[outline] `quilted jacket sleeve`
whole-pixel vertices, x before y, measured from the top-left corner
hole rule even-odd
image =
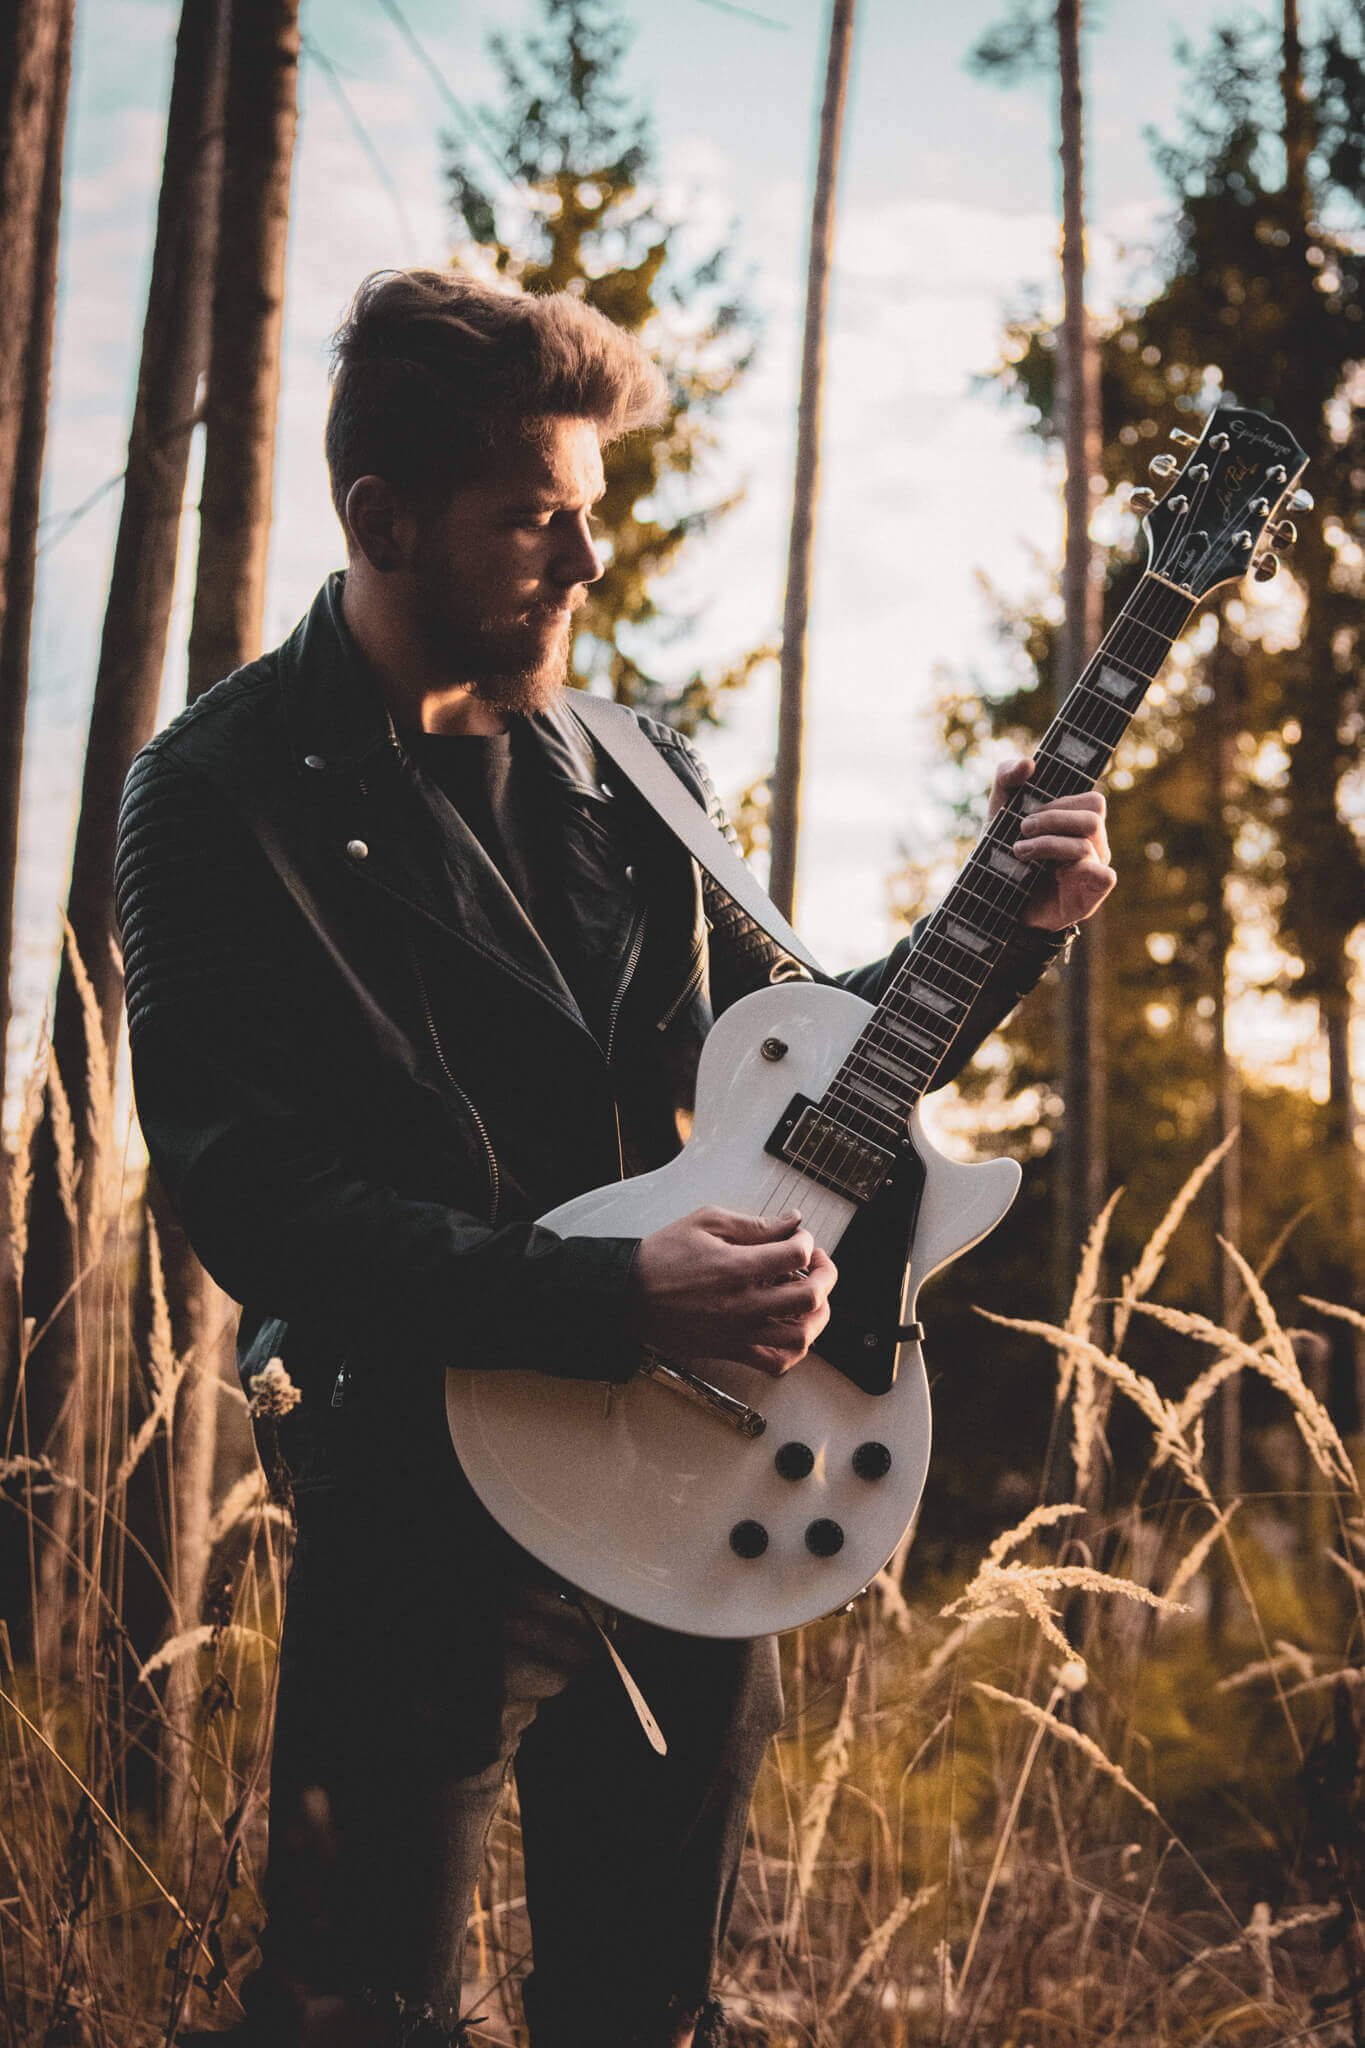
[[[134,1088],[149,1154],[203,1264],[231,1296],[287,1321],[382,1337],[388,1349],[448,1363],[451,1331],[459,1331],[461,1354],[483,1367],[520,1367],[549,1360],[566,1376],[626,1378],[639,1360],[627,1323],[635,1239],[563,1239],[529,1222],[493,1228],[468,1212],[409,1196],[368,1176],[338,1148],[337,1133],[309,1080],[319,1053],[291,968],[299,937],[290,900],[249,834],[218,793],[154,744],[133,765],[124,791],[116,869],[117,910],[123,936]]]
[[[934,1078],[934,1088],[945,1085],[963,1071],[980,1045],[1011,1013],[1067,945],[1069,934],[1020,927],[1003,949]],[[712,984],[717,1010],[767,982],[806,977],[806,969],[787,954],[708,876],[703,877],[707,914],[712,926]],[[899,970],[919,929],[919,925],[884,958],[835,976],[837,983],[875,1004]],[[712,819],[739,851],[739,843],[704,763],[690,744],[679,742]]]

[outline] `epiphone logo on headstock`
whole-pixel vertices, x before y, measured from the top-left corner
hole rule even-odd
[[[1244,457],[1239,459],[1229,459],[1224,465],[1218,481],[1217,490],[1220,512],[1225,518],[1230,515],[1232,506],[1242,494],[1242,488],[1258,471],[1258,464]]]

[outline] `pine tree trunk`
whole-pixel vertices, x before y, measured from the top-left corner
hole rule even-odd
[[[199,560],[189,651],[190,700],[261,651],[279,389],[290,181],[297,116],[298,0],[260,0],[252,8],[233,11],[226,120],[227,155],[211,346]]]
[[[25,322],[14,310],[9,334],[0,345],[26,338],[22,398],[16,414],[17,433],[5,531],[5,571],[0,596],[0,1102],[4,1101],[7,1073],[6,1044],[11,1013],[10,991],[23,755],[32,621],[36,579],[37,536],[54,339],[63,155],[69,87],[74,0],[61,0],[57,42],[53,57],[42,185],[34,228],[30,318]],[[0,1277],[4,1314],[0,1361],[8,1355],[18,1277],[6,1265]],[[0,1216],[8,1216],[6,1193],[7,1159],[0,1151]],[[0,1389],[5,1385],[5,1368],[0,1362]]]
[[[1236,677],[1226,623],[1220,619],[1220,635],[1205,670],[1214,695],[1213,715],[1209,721],[1210,765],[1209,781],[1211,938],[1209,972],[1213,1014],[1213,1100],[1215,1141],[1221,1143],[1239,1128],[1241,1115],[1241,1074],[1227,1044],[1227,975],[1234,930],[1227,892],[1235,858],[1228,809],[1237,750]],[[1239,1494],[1242,1481],[1242,1381],[1238,1373],[1223,1381],[1214,1398],[1209,1433],[1213,1482],[1225,1506]],[[1242,1149],[1239,1137],[1220,1162],[1213,1192],[1217,1211],[1217,1236],[1242,1249]],[[1209,1559],[1207,1633],[1211,1648],[1222,1647],[1235,1597],[1235,1581],[1225,1549],[1220,1544]],[[1211,1276],[1209,1311],[1229,1330],[1239,1325],[1243,1306],[1238,1272],[1215,1238],[1210,1242]]]
[[[56,0],[56,4],[20,7],[1,34],[6,38],[0,57],[0,108],[6,120],[0,213],[0,273],[14,294],[0,332],[0,695],[4,721],[3,815],[0,819],[0,970],[6,991],[0,1001],[0,1096],[4,1086],[3,1040],[10,1018],[9,994],[24,729],[36,564],[37,530],[54,334],[64,138],[71,65],[72,0]],[[0,1261],[0,1404],[7,1422],[27,1363],[21,1323],[19,1256],[9,1240],[9,1158],[0,1151],[0,1194],[6,1250]],[[12,1637],[22,1645],[40,1577],[52,1554],[29,1548],[24,1515],[10,1514],[0,1557],[0,1613],[13,1620]],[[69,1500],[53,1503],[70,1524]]]
[[[818,492],[826,328],[832,255],[837,174],[853,34],[854,0],[833,0],[811,231],[793,504],[782,641],[778,750],[773,782],[769,893],[787,918],[795,916],[796,872],[800,823],[806,663],[815,515]]]
[[[72,0],[20,0],[0,28],[0,274],[5,284],[6,312],[0,324],[0,1101],[4,1094],[21,782],[38,508],[52,348],[62,151],[69,80]]]
[[[210,298],[222,157],[223,15],[221,0],[186,0],[178,35],[151,277],[122,505],[95,685],[67,913],[97,995],[106,1047],[115,1047],[122,991],[111,949],[113,857],[122,785],[133,757],[155,729],[175,581],[186,477],[199,386],[208,369]],[[86,1106],[79,1077],[84,1055],[79,1003],[69,968],[63,965],[54,1017],[54,1045],[80,1130]]]
[[[1056,13],[1060,84],[1060,150],[1063,202],[1062,260],[1063,306],[1059,376],[1066,462],[1063,587],[1064,617],[1059,649],[1059,696],[1074,684],[1102,636],[1102,589],[1094,573],[1090,536],[1091,480],[1101,469],[1098,356],[1085,305],[1086,271],[1080,0],[1059,0]],[[1065,1047],[1061,1241],[1065,1266],[1063,1299],[1067,1299],[1086,1236],[1106,1197],[1107,1174],[1103,943],[1102,913],[1079,934],[1064,976]]]
[[[186,0],[178,35],[151,277],[123,500],[97,672],[67,913],[91,982],[106,1065],[113,1059],[122,995],[113,953],[112,875],[118,802],[130,759],[154,728],[167,638],[194,409],[208,354],[208,292],[216,218],[224,60],[221,0]],[[33,1209],[24,1289],[25,1310],[43,1324],[72,1286],[89,1248],[98,1194],[99,1147],[91,1130],[87,1019],[68,950],[63,951],[54,1010],[53,1047],[69,1100],[80,1180],[80,1222],[74,1233],[63,1211],[51,1111],[35,1137]],[[76,1323],[83,1313],[94,1328],[100,1276],[93,1272],[54,1320],[28,1366],[26,1423],[29,1442],[66,1466],[79,1454],[77,1405],[68,1398],[80,1353]]]

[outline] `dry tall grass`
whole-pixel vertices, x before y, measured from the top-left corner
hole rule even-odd
[[[1248,1338],[1152,1300],[1168,1240],[1195,1192],[1190,1182],[1109,1309],[1110,1348],[1095,1340],[1106,1211],[1064,1325],[1013,1323],[1055,1352],[1059,1439],[1071,1438],[1075,1499],[1036,1506],[956,1581],[907,1602],[897,1563],[853,1610],[787,1642],[790,1716],[759,1787],[724,1989],[746,2042],[1056,2048],[1093,2044],[1365,2043],[1365,1951],[1357,1906],[1365,1865],[1358,1708],[1365,1516],[1352,1453],[1305,1379],[1262,1280],[1231,1248],[1258,1331]],[[40,1333],[13,1331],[20,1398],[0,1469],[9,1517],[29,1538],[30,1611],[3,1668],[0,1941],[8,2041],[147,2048],[185,2026],[229,2023],[257,1929],[273,1661],[290,1529],[259,1472],[224,1449],[187,1510],[176,1429],[188,1389],[244,1411],[245,1399],[174,1342],[155,1244],[137,1203],[119,1208],[106,1074],[93,1172],[106,1193],[88,1209],[75,1198],[73,1133],[58,1120],[68,1226],[77,1232],[79,1326],[61,1457],[25,1441],[23,1386],[40,1355]],[[1207,1475],[1203,1418],[1220,1384],[1237,1373],[1266,1379],[1300,1441],[1311,1515],[1296,1498],[1220,1501]],[[529,1954],[514,1805],[494,1828],[468,1955],[475,2040],[519,2041],[516,1986]],[[1151,1452],[1132,1498],[1096,1512],[1093,1474],[1103,1441],[1106,1388],[1146,1424]],[[1163,1329],[1171,1376],[1189,1359],[1182,1393],[1168,1395],[1121,1354],[1138,1318]],[[11,1172],[10,1247],[22,1269],[36,1086],[28,1097]],[[135,1559],[157,1588],[166,1620],[160,1641],[141,1645],[125,1597]],[[1200,1606],[1215,1567],[1240,1591],[1222,1642],[1212,1644]],[[153,1458],[172,1511],[151,1533],[128,1503]],[[187,1610],[178,1551],[189,1519],[202,1598]],[[146,1335],[134,1342],[136,1248],[146,1263]],[[278,1408],[293,1392],[275,1371],[254,1390],[253,1405]]]

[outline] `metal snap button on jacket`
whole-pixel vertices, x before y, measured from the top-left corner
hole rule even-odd
[[[310,770],[323,771],[327,768],[327,761],[321,756],[315,753],[310,753],[304,756],[304,766]]]
[[[369,848],[367,842],[359,838],[353,838],[346,843],[346,853],[355,860],[363,860],[369,857]]]

